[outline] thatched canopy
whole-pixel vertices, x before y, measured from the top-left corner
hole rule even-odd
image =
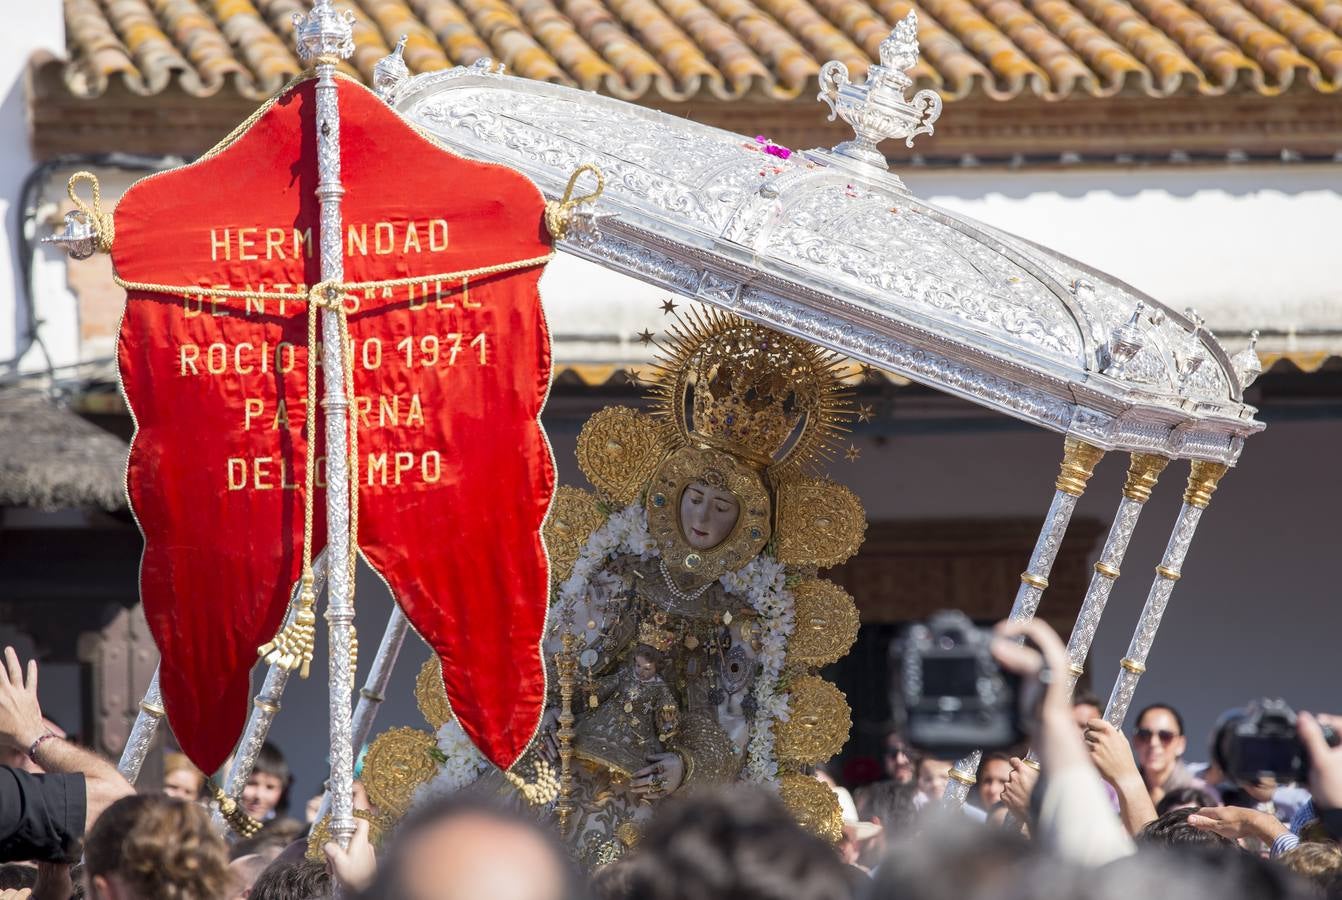
[[[126,509],[124,482],[128,448],[124,442],[50,400],[43,392],[14,387],[0,390],[0,506],[33,507],[43,509],[92,507],[114,512]]]

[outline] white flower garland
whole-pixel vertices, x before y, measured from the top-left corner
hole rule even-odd
[[[772,557],[761,553],[741,570],[721,576],[720,582],[729,594],[743,596],[760,617],[760,645],[757,658],[762,668],[753,688],[756,709],[747,745],[744,775],[747,781],[777,787],[778,765],[774,752],[773,721],[788,721],[789,695],[778,691],[788,640],[794,628],[794,595],[787,589],[784,566]],[[648,532],[645,508],[636,502],[609,516],[605,523],[590,536],[575,563],[571,575],[559,587],[558,602],[570,608],[585,596],[593,581],[604,580],[600,567],[609,559],[622,554],[635,555],[643,562],[660,556],[657,545]],[[455,720],[445,724],[438,733],[438,747],[445,759],[437,776],[417,791],[417,800],[452,793],[476,781],[489,765]]]
[[[720,580],[729,594],[744,594],[759,617],[761,632],[757,659],[761,666],[753,691],[756,709],[746,750],[745,777],[750,782],[777,788],[778,764],[775,754],[773,725],[776,720],[788,721],[790,696],[777,690],[785,661],[788,638],[793,631],[795,622],[794,596],[787,588],[784,566],[771,556],[760,554],[738,572],[725,574]]]
[[[437,775],[416,790],[413,801],[417,804],[438,797],[450,795],[475,782],[486,770],[490,764],[471,741],[457,721],[452,719],[439,728],[437,745],[444,758]]]

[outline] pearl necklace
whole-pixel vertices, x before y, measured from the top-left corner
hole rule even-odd
[[[660,570],[667,590],[677,599],[685,603],[692,603],[700,598],[712,585],[712,580],[690,593],[685,592],[678,588],[671,577],[664,558],[659,561]]]

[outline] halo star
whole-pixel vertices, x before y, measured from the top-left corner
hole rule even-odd
[[[650,330],[646,329],[635,335],[643,346],[647,346],[654,341],[654,335]]]
[[[870,404],[859,404],[856,415],[857,419],[860,423],[868,423],[872,421],[873,417],[873,406]]]
[[[661,304],[661,308],[665,315],[672,313],[677,309],[676,305],[672,299],[669,298]]]
[[[861,451],[854,444],[850,444],[844,454],[847,461],[854,462],[859,459]]]

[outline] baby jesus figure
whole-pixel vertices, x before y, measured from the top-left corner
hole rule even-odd
[[[619,778],[626,779],[647,765],[647,757],[665,751],[665,745],[675,734],[679,719],[679,705],[674,693],[659,673],[664,663],[661,653],[650,645],[641,643],[635,646],[628,659],[619,670],[596,681],[591,694],[597,705],[576,724],[573,753],[579,760],[608,769]]]

